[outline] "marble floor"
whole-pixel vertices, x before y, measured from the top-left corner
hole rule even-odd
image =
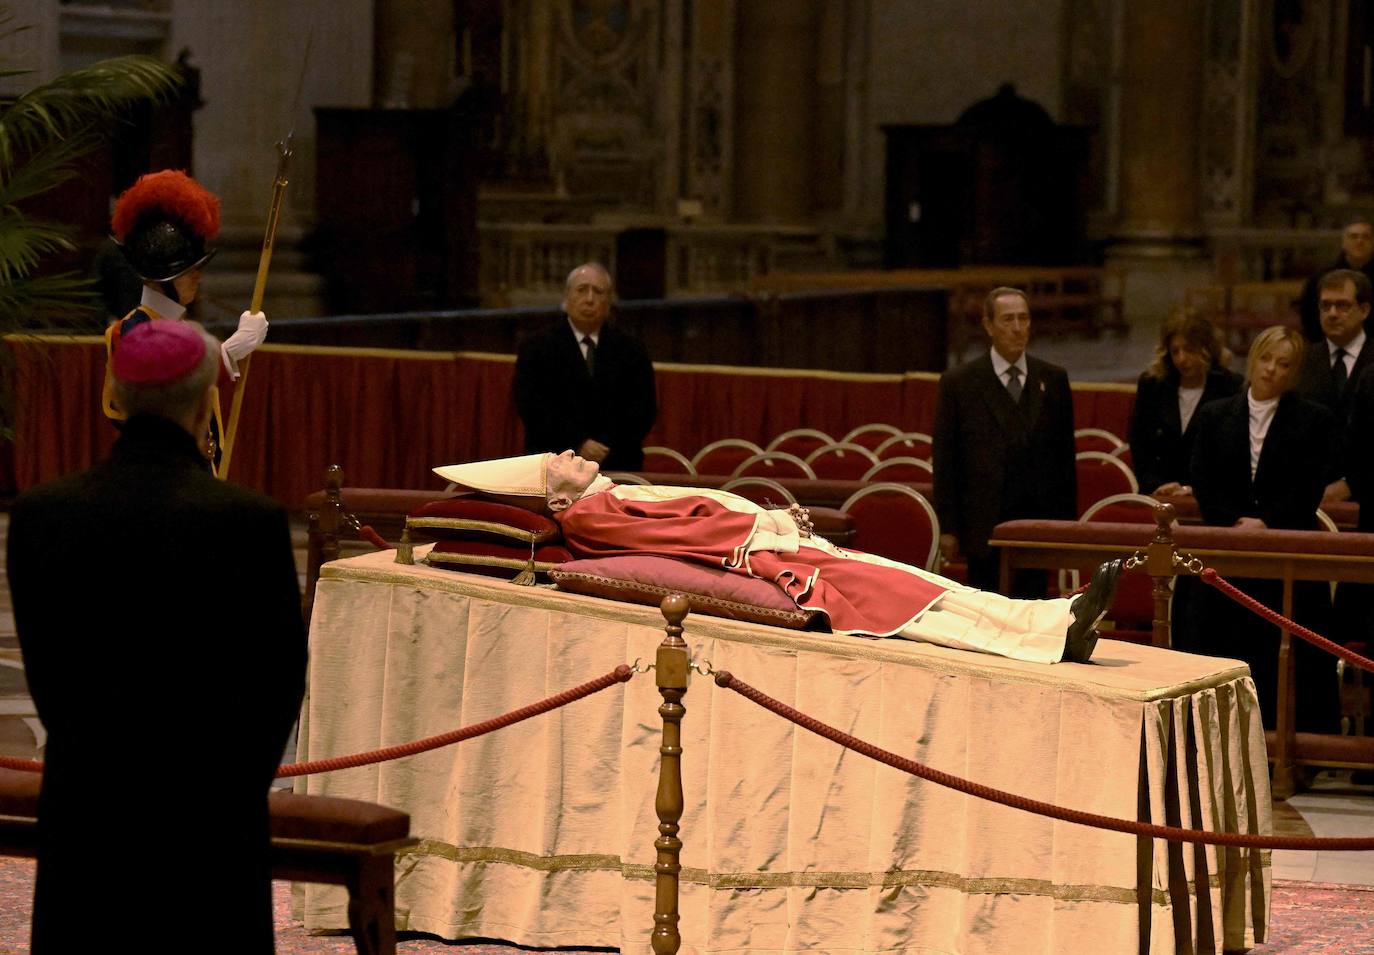
[[[1374,835],[1374,785],[1356,785],[1348,772],[1327,770],[1317,774],[1307,790],[1275,806],[1275,831],[1281,834],[1312,835],[1326,837]],[[17,641],[4,561],[9,514],[0,513],[0,754],[41,759],[45,734],[27,690]],[[1273,856],[1273,875],[1275,879],[1374,886],[1374,852],[1277,851]],[[305,526],[298,524],[293,529],[298,569],[304,582]],[[287,760],[295,755],[289,749]]]

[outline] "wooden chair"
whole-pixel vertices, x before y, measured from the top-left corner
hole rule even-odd
[[[840,508],[853,519],[855,528],[853,548],[932,571],[938,556],[939,522],[933,508],[924,496],[905,485],[881,482],[859,489]]]
[[[1098,428],[1082,428],[1074,430],[1075,452],[1097,451],[1112,454],[1126,446],[1125,442],[1112,432]]]
[[[824,432],[815,429],[798,428],[787,431],[773,439],[766,447],[766,451],[780,451],[804,458],[820,447],[835,443],[834,439]]]
[[[809,465],[794,455],[784,452],[759,452],[741,462],[730,476],[737,477],[801,478],[816,480],[816,475]]]
[[[750,441],[742,439],[726,438],[709,443],[697,452],[690,462],[696,474],[707,475],[717,474],[724,475],[735,474],[742,461],[762,453],[762,448]]]
[[[902,434],[900,429],[892,425],[880,423],[870,423],[853,429],[841,439],[842,443],[858,444],[876,452],[877,447],[889,438]]]
[[[874,451],[876,458],[883,459],[894,457],[913,457],[929,461],[934,439],[928,434],[920,432],[903,432],[882,442]]]
[[[771,478],[756,476],[735,478],[722,485],[721,489],[735,493],[761,506],[775,508],[786,507],[796,503],[795,497],[788,490]]]
[[[833,443],[815,449],[804,461],[820,479],[857,480],[879,463],[879,459],[867,448],[857,444]]]
[[[1139,487],[1133,472],[1118,458],[1103,452],[1087,451],[1076,454],[1075,463],[1077,478],[1077,508],[1081,516],[1094,504],[1113,495],[1126,493],[1139,494]]]
[[[690,459],[674,449],[660,446],[651,446],[643,449],[644,461],[641,470],[653,473],[679,473],[694,476],[697,472]]]
[[[894,457],[879,461],[862,476],[861,480],[868,482],[933,483],[933,467],[928,461],[912,457]]]

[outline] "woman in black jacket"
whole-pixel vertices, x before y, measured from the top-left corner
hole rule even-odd
[[[1230,356],[1217,329],[1205,317],[1178,311],[1163,325],[1154,361],[1139,378],[1129,434],[1133,468],[1142,493],[1189,494],[1188,475],[1197,409],[1210,401],[1235,395],[1241,388],[1243,378],[1226,368]]]
[[[1215,526],[1304,530],[1319,529],[1316,516],[1336,447],[1336,424],[1329,410],[1292,392],[1306,343],[1298,330],[1276,325],[1256,337],[1248,358],[1246,391],[1206,405],[1197,412],[1189,478],[1205,523]],[[1241,659],[1251,665],[1266,727],[1274,726],[1278,680],[1278,629],[1209,586],[1200,586],[1188,601],[1178,648]],[[1299,731],[1335,732],[1339,710],[1332,656],[1294,637],[1297,688],[1296,725]],[[1321,633],[1330,627],[1330,589],[1324,581],[1295,583],[1294,614],[1301,623]],[[1231,582],[1271,608],[1282,610],[1280,581],[1244,579]]]

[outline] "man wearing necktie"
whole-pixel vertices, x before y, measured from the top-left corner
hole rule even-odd
[[[985,300],[982,323],[991,343],[988,354],[947,372],[941,377],[933,439],[934,497],[941,528],[940,551],[946,561],[961,551],[967,559],[969,585],[995,591],[999,582],[998,555],[987,545],[993,527],[1000,521],[1023,518],[1074,519],[1076,502],[1072,399],[1065,370],[1025,354],[1032,320],[1026,295],[1016,288],[993,288]],[[1020,572],[1013,581],[1011,597],[1044,597],[1046,578],[1042,572]]]
[[[1342,269],[1325,273],[1318,282],[1318,307],[1323,340],[1308,348],[1296,388],[1300,396],[1325,406],[1335,417],[1339,427],[1343,427],[1348,419],[1352,389],[1349,385],[1374,358],[1374,351],[1367,347],[1364,326],[1371,308],[1371,282],[1361,271]],[[1323,505],[1348,500],[1351,491],[1345,479],[1345,450],[1338,447],[1335,472],[1329,475]]]
[[[604,470],[635,471],[643,465],[642,441],[657,417],[653,367],[639,342],[607,321],[615,295],[606,268],[594,262],[575,267],[567,278],[562,306],[565,315],[520,345],[514,380],[514,401],[525,428],[525,452],[576,450],[583,459],[597,462]]]

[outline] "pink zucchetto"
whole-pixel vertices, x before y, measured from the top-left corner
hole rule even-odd
[[[121,334],[112,359],[113,376],[122,384],[138,386],[158,386],[173,383],[193,371],[203,361],[206,351],[204,336],[198,328],[176,320],[148,320]]]

